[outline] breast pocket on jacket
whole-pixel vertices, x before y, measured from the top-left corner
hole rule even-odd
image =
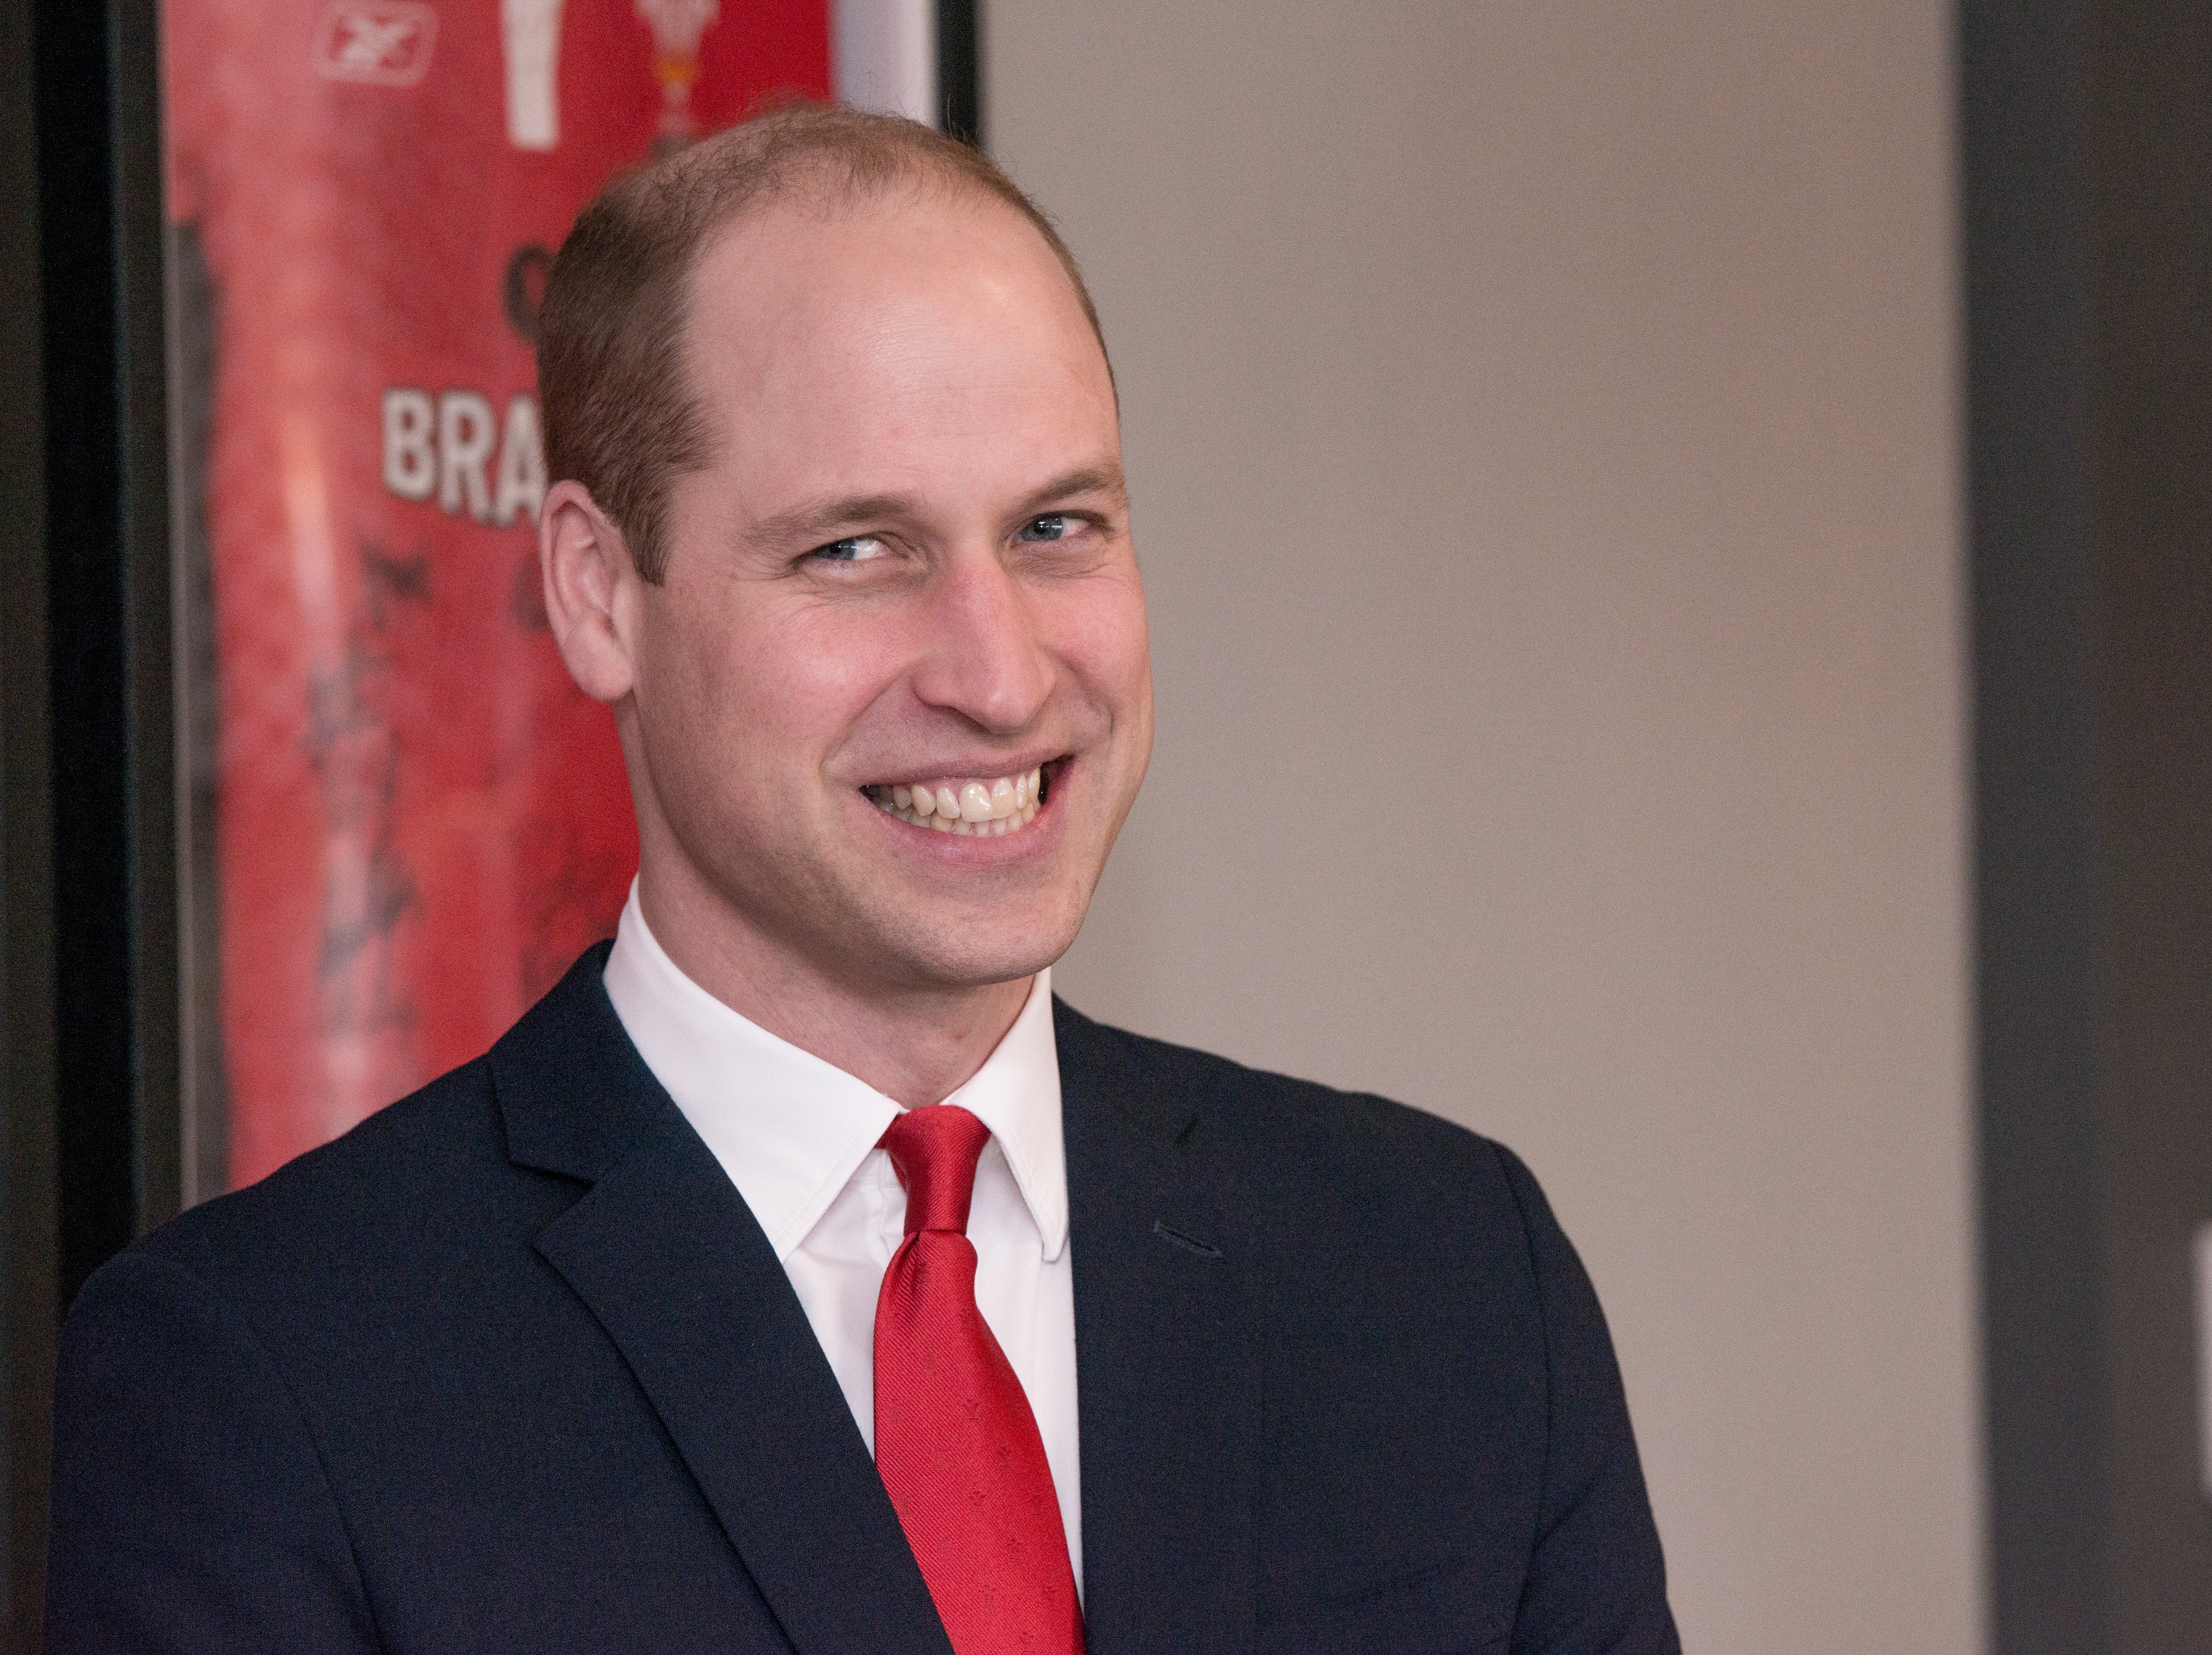
[[[1271,1655],[1504,1655],[1512,1629],[1510,1611],[1498,1606],[1496,1585],[1477,1561],[1462,1561],[1401,1577],[1371,1590],[1269,1609],[1261,1615],[1259,1646]]]

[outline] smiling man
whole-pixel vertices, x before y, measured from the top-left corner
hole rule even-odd
[[[489,1053],[252,1190],[193,1211],[103,1269],[72,1311],[58,1392],[51,1649],[926,1652],[1674,1651],[1660,1556],[1613,1360],[1591,1288],[1528,1172],[1501,1147],[1378,1099],[1343,1095],[1094,1025],[1051,996],[1048,969],[1071,943],[1146,769],[1153,731],[1146,624],[1106,351],[1075,265],[1044,218],[979,155],[908,122],[805,108],[752,122],[615,185],[578,222],[551,274],[539,341],[552,487],[539,526],[548,616],[576,682],[614,709],[638,816],[641,864],[619,928]]]

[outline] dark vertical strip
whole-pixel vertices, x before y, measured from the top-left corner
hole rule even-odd
[[[115,174],[118,424],[127,826],[125,917],[132,988],[130,1042],[133,1226],[143,1232],[179,1210],[182,1074],[180,1017],[173,591],[167,396],[165,246],[159,0],[114,0],[111,29],[112,122]]]
[[[2112,1505],[2098,1111],[2100,640],[2094,468],[2093,186],[2087,113],[2089,20],[2072,0],[1966,0],[1961,39],[1969,493],[1975,699],[1984,1351],[1993,1633],[2002,1655],[2097,1655],[2115,1646],[2107,1542]]]
[[[940,127],[944,131],[980,149],[985,146],[984,113],[981,102],[981,46],[979,0],[937,0],[937,63]]]
[[[37,14],[46,387],[49,587],[56,855],[60,1293],[64,1305],[95,1265],[131,1238],[135,1224],[128,1030],[133,1015],[127,918],[128,846],[125,751],[124,600],[113,179],[106,9],[44,0]]]
[[[2212,1211],[2212,17],[2197,0],[1968,0],[1962,33],[1970,473],[1977,678],[1984,1241],[1992,1598],[1996,1648],[2008,1655],[2191,1655],[2212,1651],[2212,1514],[2197,1487],[2189,1237]]]
[[[228,1075],[221,1026],[221,934],[216,836],[218,775],[218,691],[208,493],[220,297],[195,225],[180,225],[168,233],[170,409],[173,536],[178,569],[175,645],[177,654],[181,868],[179,914],[180,1027],[185,1044],[179,1070],[185,1084],[179,1119],[184,1147],[180,1197],[186,1204],[221,1192],[228,1186]]]
[[[59,1299],[64,1305],[97,1264],[175,1205],[176,1066],[173,761],[170,748],[169,593],[162,386],[157,22],[152,0],[90,6],[40,0],[35,16],[40,197],[54,821]]]
[[[2212,13],[2201,0],[2101,0],[2092,72],[2098,207],[2096,446],[2101,591],[2105,908],[2099,1161],[2106,1212],[2112,1525],[2106,1544],[2122,1655],[2204,1655],[2212,1651],[2212,1512],[2197,1484],[2197,1378],[2190,1250],[2194,1226],[2212,1220]]]
[[[5,1384],[4,1433],[0,1437],[0,1637],[12,1652],[35,1649],[40,1600],[55,1325],[55,1204],[51,799],[46,642],[45,436],[32,0],[0,0],[0,1235],[5,1235],[4,1281],[0,1281],[0,1375]]]

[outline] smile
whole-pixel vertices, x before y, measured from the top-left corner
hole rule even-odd
[[[862,789],[881,810],[906,823],[950,833],[973,836],[1001,836],[1018,831],[1036,818],[1045,788],[1042,766],[1016,776],[982,779],[949,778],[915,784],[878,784]]]

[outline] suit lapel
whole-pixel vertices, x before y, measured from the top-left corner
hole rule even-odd
[[[1248,1652],[1255,1643],[1257,1469],[1260,1457],[1261,1278],[1253,1215],[1241,1210],[1229,1171],[1213,1159],[1192,1100],[1130,1040],[1054,1003],[1066,1126],[1078,1347],[1085,1620],[1089,1655],[1138,1655],[1164,1650]]]
[[[539,1234],[537,1250],[576,1292],[617,1346],[792,1644],[805,1655],[842,1655],[850,1651],[950,1655],[941,1627],[887,1495],[782,1267],[742,1198],[631,1047],[600,984],[605,950],[590,952],[492,1053],[495,1083],[514,1160],[590,1184],[586,1193]]]

